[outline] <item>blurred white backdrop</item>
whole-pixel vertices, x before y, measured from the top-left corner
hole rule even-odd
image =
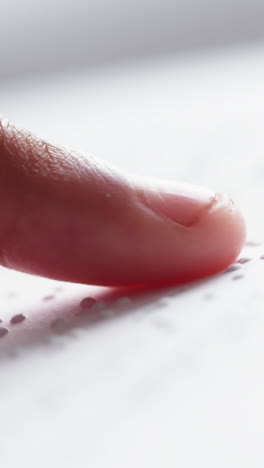
[[[0,77],[9,77],[15,74],[47,71],[85,65],[92,66],[107,63],[112,61],[200,48],[217,46],[258,39],[264,36],[264,4],[263,0],[122,0],[44,0],[0,0]]]

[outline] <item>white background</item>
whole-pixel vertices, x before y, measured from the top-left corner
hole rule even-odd
[[[0,77],[6,77],[14,74],[44,71],[84,65],[92,66],[137,57],[191,50],[203,47],[213,47],[263,38],[264,32],[264,4],[262,0],[93,0],[0,0]]]

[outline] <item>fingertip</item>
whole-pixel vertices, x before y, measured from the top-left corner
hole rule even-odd
[[[179,283],[198,279],[222,271],[237,258],[245,242],[246,230],[245,220],[239,208],[229,197],[219,193],[215,193],[202,187],[188,185],[176,182],[169,192],[154,191],[152,187],[150,192],[144,189],[140,191],[140,199],[144,206],[147,205],[147,216],[145,220],[145,238],[140,249],[140,267],[138,274],[140,278],[144,277],[143,281],[163,283]],[[134,258],[138,257],[134,248]]]
[[[222,271],[237,258],[245,242],[246,230],[245,220],[238,206],[228,197],[217,193],[210,203],[195,222],[188,226],[180,224],[162,216],[160,219],[156,218],[145,219],[146,232],[144,241],[138,255],[136,246],[132,249],[133,259],[138,259],[138,269],[132,268],[127,270],[127,276],[131,277],[131,272],[136,272],[141,283],[176,284],[199,279]]]
[[[215,202],[201,221],[199,228],[200,232],[199,236],[203,237],[207,244],[204,249],[204,261],[208,262],[208,271],[219,271],[225,268],[236,259],[244,245],[246,236],[246,224],[245,219],[239,207],[232,199],[225,195],[217,194]]]

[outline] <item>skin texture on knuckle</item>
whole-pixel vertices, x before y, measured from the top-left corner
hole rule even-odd
[[[34,136],[29,132],[23,129],[18,128],[5,118],[0,119],[0,142],[1,164],[13,171],[19,171],[21,176],[25,176],[32,179],[36,177],[40,180],[48,177],[51,180],[55,181],[59,179],[63,170],[66,175],[72,171],[78,171],[78,160],[73,163],[70,152],[61,148],[48,143],[42,139]]]
[[[1,119],[0,126],[0,264],[22,270],[32,255],[39,258],[39,252],[52,245],[55,241],[67,245],[73,251],[71,231],[83,233],[85,237],[89,236],[89,230],[84,230],[84,226],[97,226],[97,231],[108,223],[109,230],[113,226],[114,220],[118,226],[120,219],[126,212],[128,207],[133,205],[133,191],[122,174],[101,162],[97,162],[94,158],[52,145],[34,137],[31,133],[18,129],[6,119]],[[54,260],[57,253],[52,249],[49,256],[54,252]]]
[[[129,190],[129,185],[121,172],[109,164],[97,159],[90,155],[85,155],[80,152],[49,143],[33,135],[29,132],[17,127],[5,118],[0,119],[0,163],[2,171],[6,172],[10,180],[17,172],[20,180],[26,179],[28,184],[33,184],[36,180],[38,187],[63,190],[63,186],[69,193],[71,188],[76,192],[96,195],[95,194],[107,188],[122,190],[124,193]]]

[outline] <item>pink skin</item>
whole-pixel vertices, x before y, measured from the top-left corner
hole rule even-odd
[[[243,217],[232,201],[223,196],[178,183],[172,188],[157,181],[140,181],[90,157],[84,157],[71,151],[48,144],[18,129],[4,119],[0,123],[0,263],[7,267],[60,280],[101,285],[117,286],[177,283],[203,277],[220,271],[236,259],[244,243],[245,237],[245,225]]]

